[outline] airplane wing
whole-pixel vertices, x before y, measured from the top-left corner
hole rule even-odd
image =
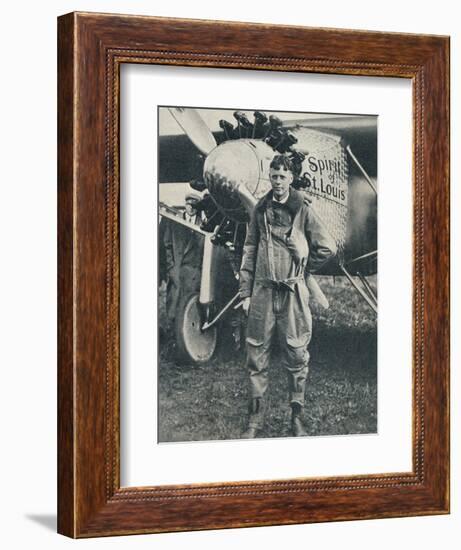
[[[282,121],[282,125],[287,128],[294,128],[298,126],[305,126],[314,129],[322,129],[326,131],[342,133],[344,130],[351,131],[363,131],[367,130],[375,132],[376,130],[376,123],[375,116],[372,115],[368,116],[329,116],[322,118],[311,118]]]

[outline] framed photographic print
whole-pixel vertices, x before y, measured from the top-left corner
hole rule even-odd
[[[72,537],[80,537],[449,513],[449,39],[445,37],[82,13],[59,17],[59,164],[58,168],[59,272],[59,420],[58,531]]]

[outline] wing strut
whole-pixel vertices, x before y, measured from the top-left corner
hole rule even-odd
[[[362,174],[376,195],[377,195],[377,189],[375,185],[370,177],[365,170],[356,157],[353,153],[349,145],[347,145],[346,149],[349,154],[351,158],[359,169]]]
[[[377,297],[366,277],[360,272],[357,272],[357,276],[358,276],[364,288],[373,302],[377,305]]]
[[[350,273],[346,269],[343,265],[340,265],[340,268],[351,284],[360,295],[367,303],[371,307],[376,314],[377,312],[377,298],[371,287],[368,282],[362,274],[358,273],[357,274],[363,286],[363,288],[355,281]]]

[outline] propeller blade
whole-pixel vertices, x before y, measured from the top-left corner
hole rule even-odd
[[[182,129],[192,142],[203,154],[208,155],[209,152],[217,146],[216,141],[212,133],[196,110],[177,107],[168,109]]]

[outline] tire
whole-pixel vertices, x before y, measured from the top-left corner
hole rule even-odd
[[[217,332],[216,325],[205,331],[201,330],[202,321],[198,294],[194,293],[184,297],[180,301],[177,312],[177,317],[175,321],[175,333],[177,349],[177,357],[180,362],[187,363],[203,364],[211,360],[216,350],[217,344]]]

